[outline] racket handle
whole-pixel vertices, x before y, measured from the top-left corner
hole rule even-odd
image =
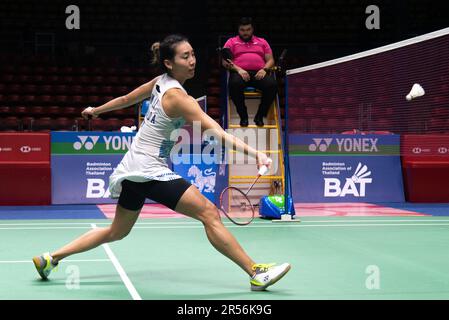
[[[259,170],[258,174],[262,176],[263,175],[265,175],[268,171],[268,167],[266,165],[262,165],[259,169]],[[267,163],[267,164],[272,163],[272,161],[269,157]]]

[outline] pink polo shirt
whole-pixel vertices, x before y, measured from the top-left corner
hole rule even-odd
[[[262,69],[265,65],[265,54],[272,54],[272,51],[267,41],[264,39],[253,35],[252,39],[248,42],[242,41],[239,36],[231,38],[225,43],[224,47],[230,49],[232,53],[234,58],[233,63],[245,70],[256,71]]]

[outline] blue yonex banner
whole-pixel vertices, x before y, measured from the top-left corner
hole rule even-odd
[[[109,199],[109,177],[131,145],[135,133],[106,132],[51,132],[52,204],[93,204],[114,203],[118,200]],[[200,154],[191,153],[196,149],[194,145],[179,145],[172,151],[173,163],[168,159],[169,165],[173,170],[196,186],[208,199],[215,203],[218,201],[217,195],[226,185],[226,164],[220,164],[220,154],[215,154],[213,145],[205,143],[197,146]]]
[[[400,135],[334,135],[312,134],[291,134],[289,138],[290,171],[292,180],[293,198],[295,202],[403,202],[404,198],[400,154]]]
[[[81,204],[88,203],[92,204],[109,203],[115,203],[117,200],[110,199],[108,189],[109,177],[129,148],[133,140],[135,133],[106,132],[51,132],[51,139],[52,192],[52,204]]]

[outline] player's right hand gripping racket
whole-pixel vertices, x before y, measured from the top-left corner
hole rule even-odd
[[[236,187],[231,186],[227,187],[221,192],[220,197],[220,211],[232,222],[237,225],[247,225],[251,223],[255,216],[255,211],[254,207],[251,203],[247,195],[251,190],[260,177],[268,172],[268,168],[265,164],[259,168],[258,174],[255,179],[250,186],[245,192],[240,189]],[[268,160],[271,162],[271,159]]]

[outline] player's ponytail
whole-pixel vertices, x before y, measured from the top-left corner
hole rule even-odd
[[[160,51],[160,42],[156,42],[151,45],[152,58],[151,63],[153,65],[158,65],[159,63]]]

